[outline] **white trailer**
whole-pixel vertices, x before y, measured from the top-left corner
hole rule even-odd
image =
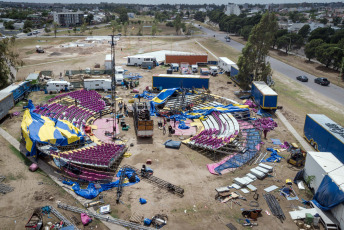
[[[105,65],[105,69],[107,70],[111,70],[112,68],[112,58],[111,54],[107,54],[105,58],[104,65]]]
[[[49,81],[48,83],[47,81],[46,91],[49,93],[59,93],[61,91],[67,91],[73,89],[73,85],[70,84],[70,82],[64,81]]]
[[[325,175],[328,175],[334,183],[338,186],[339,190],[344,191],[344,166],[332,153],[328,152],[308,152],[306,158],[304,170],[304,178],[306,181],[309,176],[314,176],[314,179],[310,182],[310,187],[314,189],[315,193],[317,191]],[[334,224],[339,224],[341,229],[344,229],[344,204],[342,203],[330,209],[333,216],[338,222]],[[333,194],[334,196],[337,194]],[[325,214],[328,215],[329,213]]]
[[[84,82],[84,88],[88,90],[102,90],[106,91],[111,90],[111,80],[109,79],[85,79]]]
[[[226,73],[230,73],[231,69],[231,66],[233,66],[237,64],[226,57],[219,57],[218,63],[218,67]]]
[[[156,58],[152,56],[128,56],[127,59],[127,66],[141,66],[143,62],[153,62],[155,67],[156,63]]]

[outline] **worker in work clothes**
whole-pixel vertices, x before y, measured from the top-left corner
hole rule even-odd
[[[128,116],[127,104],[126,106],[125,102],[123,106],[125,116]]]
[[[119,108],[119,111],[122,112],[123,104],[123,102],[121,100],[118,104]]]

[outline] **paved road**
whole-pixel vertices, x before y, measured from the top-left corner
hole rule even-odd
[[[305,86],[313,90],[318,93],[320,93],[327,97],[332,99],[340,104],[344,105],[344,89],[333,84],[331,84],[328,86],[322,86],[313,82],[316,77],[296,68],[291,66],[271,57],[270,56],[268,60],[271,64],[272,69],[281,73],[290,78],[296,82]],[[244,45],[235,41],[231,40],[231,42],[225,42],[225,34],[215,31],[203,27],[201,28],[208,36],[213,37],[215,34],[215,38],[241,52]],[[298,81],[295,78],[300,75],[304,75],[308,76],[309,80],[307,83]]]

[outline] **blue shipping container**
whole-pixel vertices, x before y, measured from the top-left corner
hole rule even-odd
[[[278,94],[268,86],[265,82],[261,81],[255,81],[253,82],[252,83],[251,92],[252,96],[254,99],[255,103],[263,109],[277,109],[277,104]]]
[[[336,156],[338,160],[344,163],[344,128],[336,123],[326,116],[322,114],[307,114],[306,116],[304,128],[304,136],[307,141],[312,145],[315,150],[322,152],[331,152],[335,156]]]
[[[235,76],[239,74],[239,70],[238,66],[235,65],[234,67],[232,64],[230,74],[231,77]]]
[[[185,88],[190,88],[188,89],[197,88],[203,88],[208,89],[209,87],[209,77],[205,76],[193,75],[175,75],[165,74],[161,74],[159,75],[153,75],[153,81],[152,79],[153,84],[153,88],[160,88],[164,89],[173,88],[178,88],[182,86]]]

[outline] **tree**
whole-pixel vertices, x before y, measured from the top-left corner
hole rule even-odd
[[[304,38],[305,38],[309,35],[311,28],[310,30],[310,26],[309,24],[305,24],[298,32],[298,34]]]
[[[77,29],[77,27],[75,25],[73,29],[75,35],[76,35]]]
[[[335,17],[334,16],[333,21],[334,26],[336,26],[341,23],[342,19],[339,17]]]
[[[314,39],[310,41],[310,42],[306,44],[305,49],[305,53],[306,57],[310,60],[316,57],[315,52],[316,48],[323,44],[325,42],[321,39]]]
[[[177,15],[173,22],[173,26],[175,27],[175,32],[176,30],[177,36],[179,34],[180,30],[182,27],[181,19],[179,15]]]
[[[22,66],[23,64],[22,60],[20,59],[19,58],[19,54],[14,51],[15,43],[15,37],[10,37],[12,38],[7,38],[0,40],[0,89],[4,88],[5,87],[10,83],[11,83],[15,80],[12,71],[10,70],[17,67],[15,66]]]
[[[47,24],[46,27],[44,29],[45,33],[47,33],[51,32],[50,28]]]
[[[166,26],[169,27],[174,27],[174,26],[173,22],[170,21],[166,23]]]
[[[139,29],[137,35],[138,36],[143,36],[143,24],[139,24],[138,29]]]
[[[86,22],[84,22],[81,26],[80,30],[82,35],[83,35],[87,28]]]
[[[320,19],[319,22],[325,25],[328,23],[328,19],[324,17],[325,18]]]
[[[206,14],[200,11],[196,12],[196,14],[194,15],[194,19],[203,23],[205,20]]]
[[[14,25],[14,21],[5,21],[3,24],[5,28],[6,29],[10,30],[14,30],[15,29]]]
[[[289,50],[291,45],[291,40],[289,36],[288,35],[284,35],[284,36],[278,38],[276,42],[277,48],[277,49],[281,49],[284,48],[286,53],[288,53]]]
[[[33,28],[33,25],[31,20],[26,20],[24,23],[23,29],[25,29],[29,28],[29,29]]]
[[[69,30],[67,31],[69,36],[70,36],[71,32],[71,30]]]
[[[155,36],[157,32],[157,23],[155,23],[152,25],[151,34],[153,36]]]
[[[283,36],[288,34],[288,30],[286,29],[279,29],[279,31],[278,29],[274,35],[274,37],[272,46],[273,50],[277,44],[277,39]]]
[[[242,54],[239,58],[238,65],[239,69],[238,80],[241,86],[245,89],[249,89],[252,80],[259,81],[263,81],[267,82],[267,78],[271,75],[272,71],[271,70],[270,63],[266,61],[270,46],[273,44],[274,34],[278,27],[277,21],[275,15],[272,13],[266,12],[263,16],[258,24],[254,26],[249,37],[248,41],[243,49]]]
[[[323,64],[328,68],[329,66],[334,64],[334,59],[337,52],[338,47],[337,49],[336,45],[332,44],[323,43],[322,45],[318,46],[315,50],[315,54],[316,58],[319,62]]]
[[[243,27],[240,34],[245,40],[248,40],[250,34],[253,27],[254,26],[248,25],[247,25]]]
[[[128,22],[126,22],[123,24],[123,29],[125,37],[127,34],[128,26]]]
[[[122,23],[130,21],[129,20],[128,13],[126,8],[122,8],[121,7],[120,12],[119,18]]]
[[[89,31],[89,35],[92,36],[93,32],[93,30],[91,28]]]
[[[55,37],[56,38],[57,31],[58,25],[55,21],[53,24],[53,29]]]
[[[112,30],[112,34],[114,34],[117,28],[117,23],[114,19],[112,22],[111,20],[111,25],[110,26]]]
[[[330,27],[325,27],[323,28],[318,28],[312,31],[309,36],[308,41],[310,41],[314,39],[321,39],[325,42],[329,43],[332,35],[335,33],[334,29],[333,29]]]
[[[123,25],[119,24],[117,26],[117,32],[120,33],[122,32],[122,26]]]
[[[85,17],[86,24],[87,22],[89,26],[90,26],[93,19],[94,19],[94,15],[92,14],[88,14],[86,18]]]

